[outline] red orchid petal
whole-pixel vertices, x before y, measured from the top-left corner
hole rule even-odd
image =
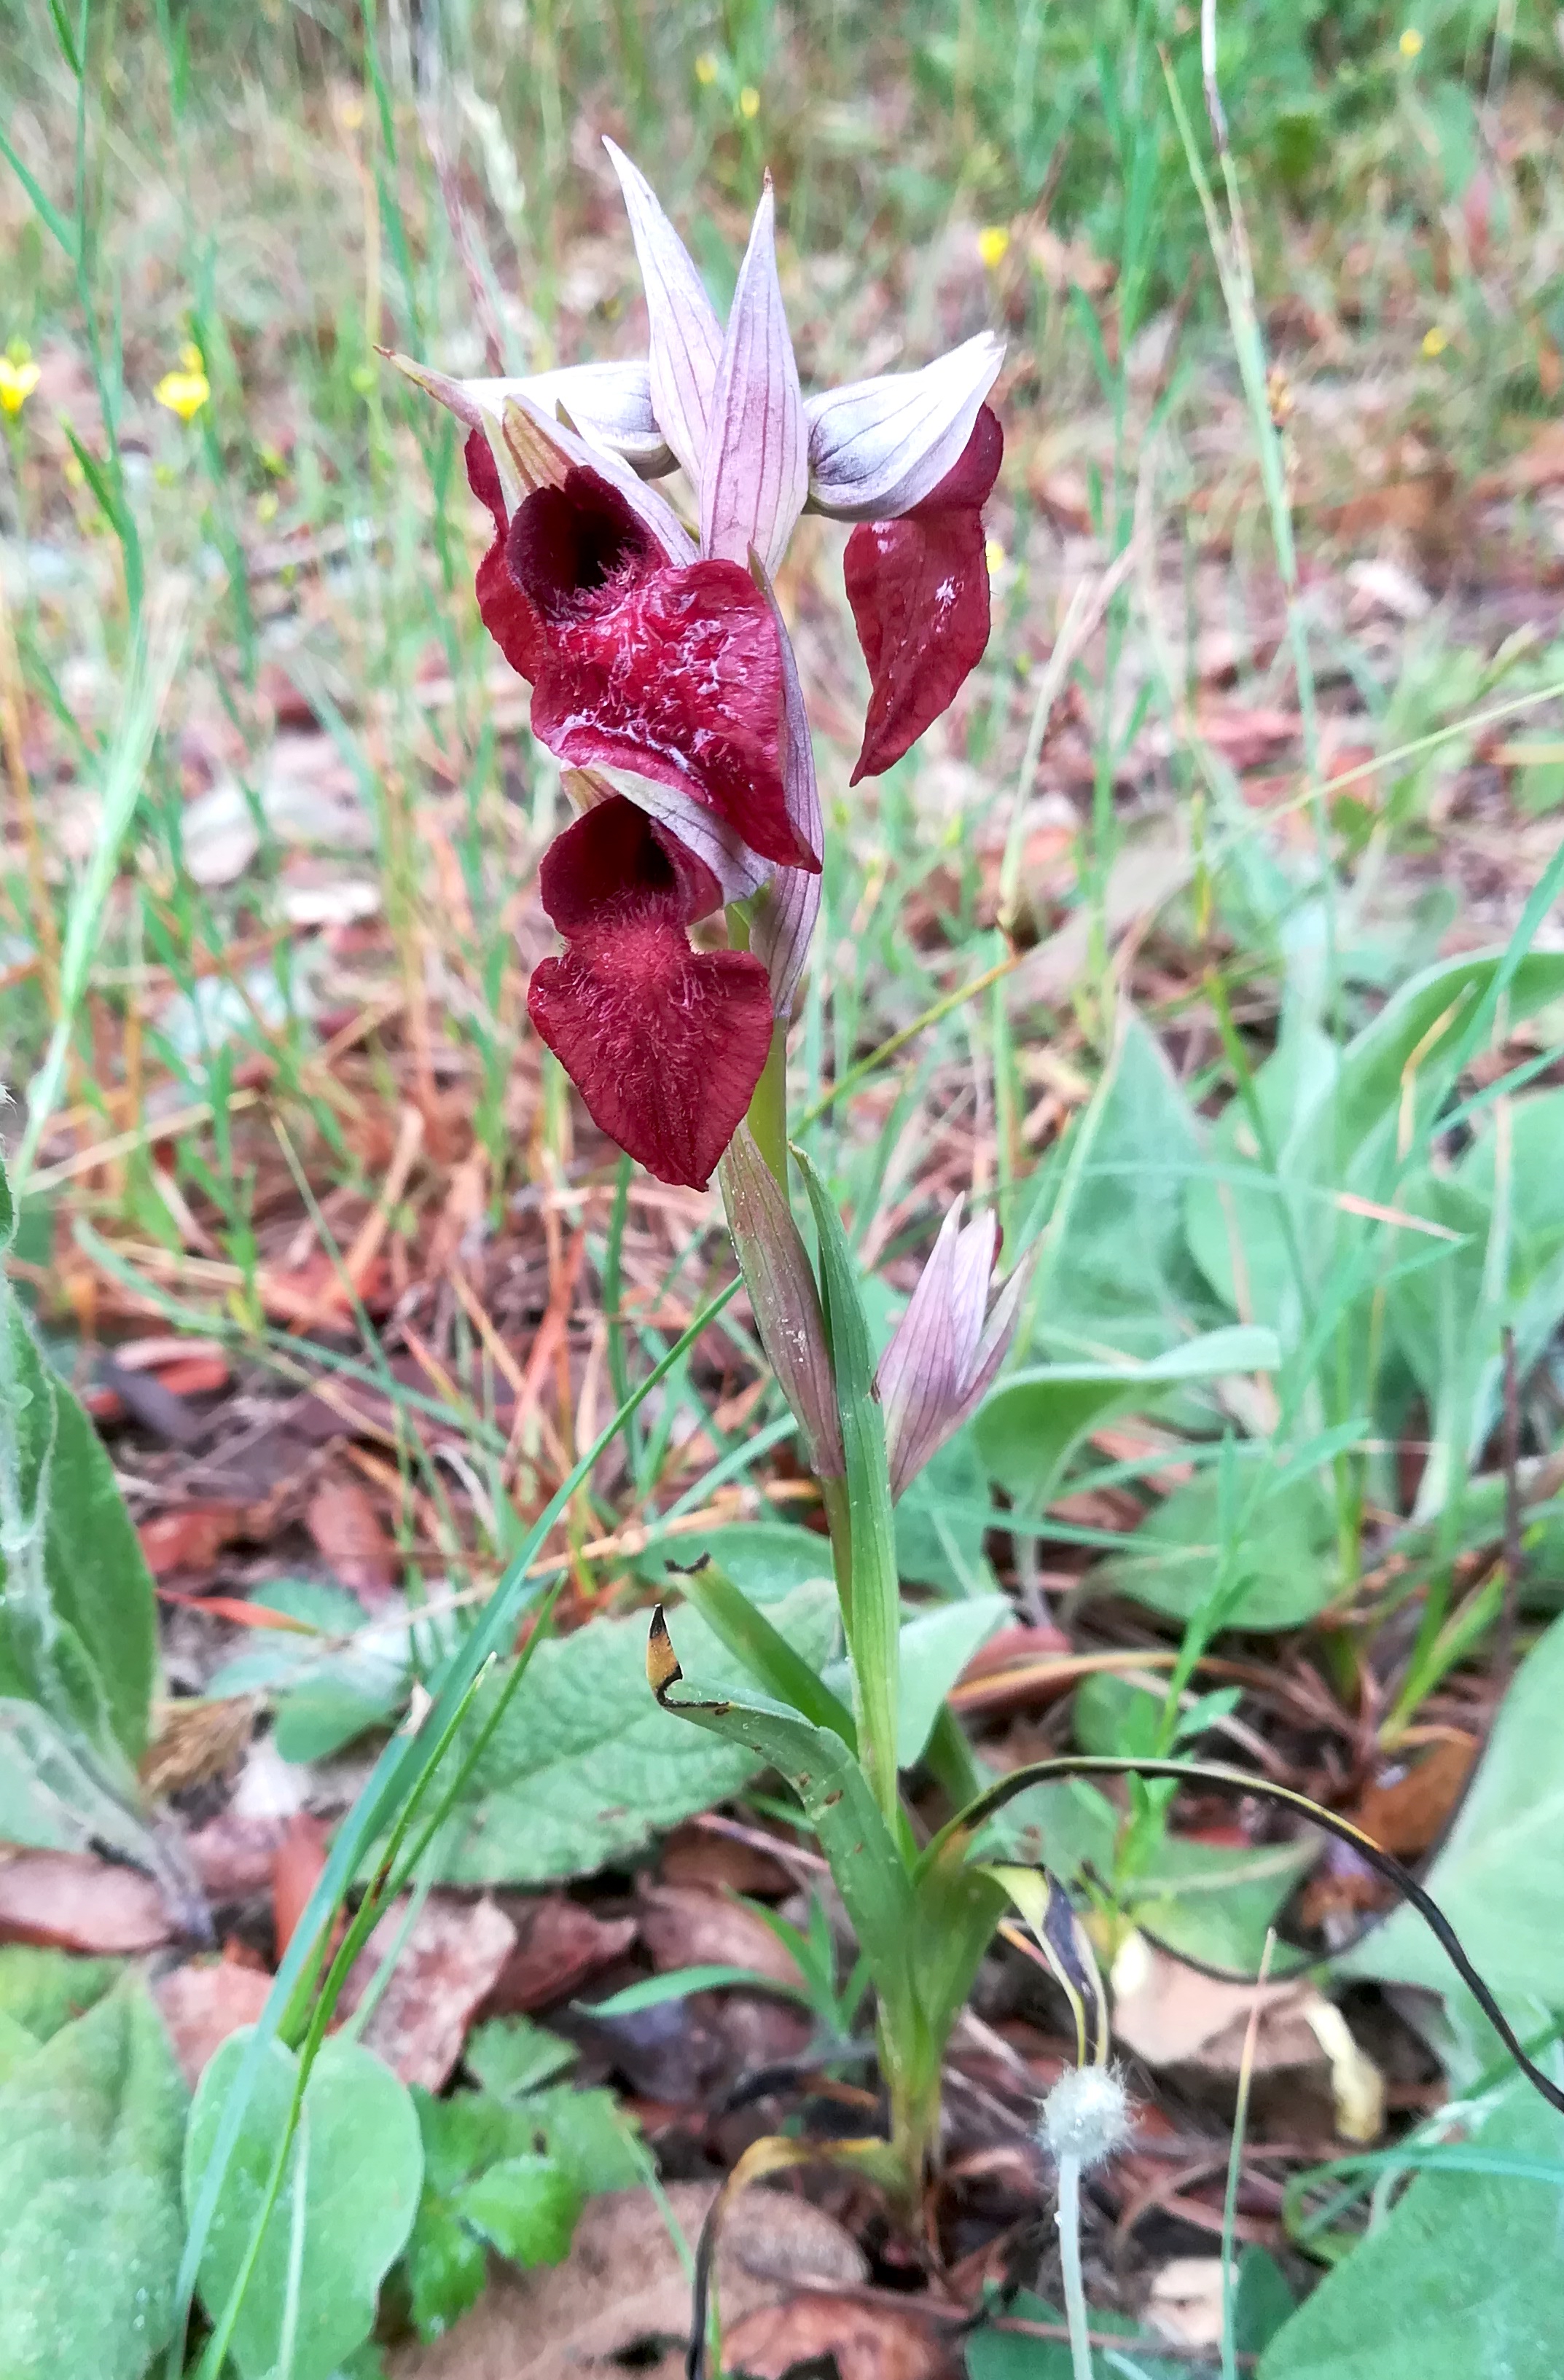
[[[709,869],[622,796],[594,805],[559,837],[545,858],[540,880],[544,905],[568,941],[565,953],[535,968],[528,988],[527,1007],[535,1027],[566,1069],[598,1126],[661,1181],[703,1189],[747,1108],[770,1047],[773,1015],[765,968],[747,953],[692,951],[685,930],[688,921],[716,905],[717,885]]]
[[[998,418],[984,406],[962,456],[932,492],[899,519],[861,523],[848,540],[844,566],[847,591],[873,687],[862,747],[851,782],[881,773],[904,753],[944,710],[986,649],[989,631],[989,591],[981,508],[996,480],[1004,443]]]
[[[507,549],[511,575],[542,624],[547,652],[534,675],[533,731],[556,755],[576,767],[618,766],[687,792],[721,819],[759,857],[785,866],[819,867],[789,817],[782,763],[783,683],[780,632],[766,597],[740,564],[710,557],[686,565],[669,565],[620,492],[590,470],[571,469],[562,486],[538,490],[519,506],[511,523]]]
[[[514,580],[506,558],[508,525],[498,468],[484,431],[473,430],[464,449],[468,482],[473,493],[491,513],[496,535],[479,566],[475,580],[480,617],[509,663],[526,679],[534,679],[545,651],[542,628],[531,603]]]

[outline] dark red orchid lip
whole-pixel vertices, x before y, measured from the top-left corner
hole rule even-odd
[[[620,767],[686,793],[716,816],[762,860],[814,871],[820,866],[788,815],[782,764],[782,675],[780,632],[764,595],[739,564],[719,560],[673,565],[619,490],[595,471],[573,466],[561,486],[540,489],[525,498],[479,567],[479,612],[508,659],[533,684],[532,730],[555,755],[576,768]],[[488,443],[477,432],[467,444],[468,479],[502,528],[503,497]]]
[[[686,928],[721,905],[721,887],[707,866],[627,799],[616,795],[589,808],[551,846],[540,870],[542,905],[567,942],[564,956],[544,961],[533,972],[527,995],[530,1019],[576,1086],[595,1123],[635,1159],[663,1182],[703,1189],[748,1106],[769,1053],[774,1020],[766,969],[746,952],[692,950]]]
[[[900,518],[861,523],[849,537],[844,560],[846,589],[872,683],[863,742],[851,782],[881,773],[900,759],[948,707],[986,649],[990,626],[989,588],[981,508],[993,490],[1003,451],[1002,428],[991,408],[984,405],[962,456],[931,492]]]

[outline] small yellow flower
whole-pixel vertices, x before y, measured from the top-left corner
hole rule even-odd
[[[1401,31],[1399,42],[1400,53],[1404,59],[1411,61],[1419,56],[1425,45],[1423,33],[1415,27],[1409,26]]]
[[[18,341],[0,356],[0,407],[7,415],[16,416],[38,385],[42,370],[24,344]]]
[[[988,225],[979,231],[977,245],[981,261],[988,270],[995,270],[1007,254],[1011,242],[1011,234],[1003,225]]]
[[[1430,358],[1436,358],[1445,351],[1450,343],[1449,334],[1442,326],[1435,324],[1428,329],[1422,341],[1422,350],[1425,356]]]
[[[1005,563],[1007,558],[1004,547],[998,540],[990,537],[985,542],[985,561],[990,574],[997,572]]]
[[[697,82],[704,87],[709,87],[716,81],[719,72],[719,60],[713,53],[708,51],[700,53],[696,58],[694,69]]]
[[[269,489],[261,492],[256,503],[255,511],[258,523],[264,528],[276,518],[279,508],[279,500],[274,491]]]
[[[739,113],[746,121],[753,121],[759,112],[760,104],[760,95],[758,90],[751,85],[745,85],[740,91],[738,99]]]
[[[156,385],[153,394],[157,402],[187,423],[208,402],[211,393],[210,383],[203,370],[200,369],[198,357],[198,367],[194,369],[188,367],[166,373]]]
[[[339,103],[336,111],[339,124],[344,130],[355,132],[361,128],[364,121],[365,110],[362,99],[356,94],[344,97]]]

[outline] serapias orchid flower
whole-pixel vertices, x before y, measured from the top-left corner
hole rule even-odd
[[[772,194],[766,183],[725,326],[648,182],[611,141],[647,291],[648,361],[588,365],[519,380],[456,381],[397,358],[406,371],[466,423],[468,480],[495,524],[476,583],[481,616],[508,661],[533,686],[532,731],[565,765],[565,786],[585,813],[545,857],[541,892],[567,951],[534,972],[528,1010],[602,1130],[661,1179],[703,1187],[745,1111],[801,977],[818,905],[821,815],[806,717],[790,643],[770,584],[805,505],[856,523],[847,549],[847,589],[871,676],[872,698],[854,782],[889,768],[949,704],[988,641],[988,593],[981,511],[998,470],[1003,437],[986,401],[1003,352],[986,334],[920,370],[866,381],[804,400],[777,278]],[[687,927],[730,902],[746,902],[749,953],[693,950]],[[648,482],[678,463],[695,493],[698,540]]]

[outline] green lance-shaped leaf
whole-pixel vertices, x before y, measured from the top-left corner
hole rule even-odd
[[[713,1633],[767,1694],[793,1709],[813,1724],[837,1734],[850,1748],[856,1749],[856,1732],[851,1712],[774,1624],[709,1557],[687,1571],[673,1563],[683,1592]]]
[[[660,1606],[653,1617],[647,1652],[647,1676],[661,1707],[753,1753],[789,1779],[814,1827],[874,1979],[889,2040],[901,2046],[918,2039],[921,2028],[910,1982],[908,1946],[914,1937],[914,1903],[906,1867],[861,1766],[839,1735],[770,1700],[721,1698],[694,1681],[685,1682]]]
[[[846,1511],[850,1537],[850,1583],[844,1613],[859,1704],[860,1741],[882,1810],[895,1811],[897,1789],[899,1587],[885,1435],[867,1326],[851,1252],[836,1208],[808,1157],[795,1149],[818,1233],[824,1316],[835,1377],[845,1463]]]

